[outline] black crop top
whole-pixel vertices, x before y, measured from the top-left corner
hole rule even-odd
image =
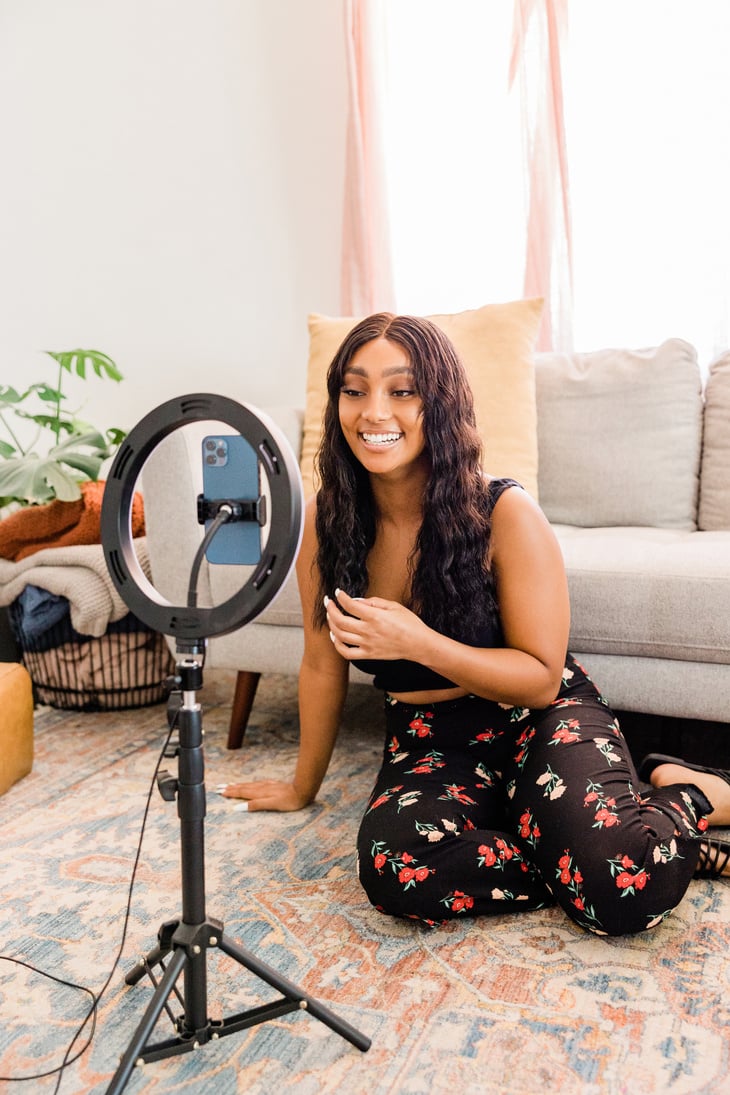
[[[458,687],[453,682],[418,662],[404,659],[372,659],[353,661],[354,665],[366,673],[374,675],[373,683],[376,688],[393,693],[428,691]],[[468,645],[479,647],[496,647],[503,644],[503,636],[500,619],[497,617],[478,634],[468,641]],[[490,515],[494,506],[503,492],[511,486],[521,487],[515,480],[503,478],[491,480],[488,487],[489,495],[488,501]]]

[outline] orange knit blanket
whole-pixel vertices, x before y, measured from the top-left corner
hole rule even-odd
[[[45,505],[30,506],[18,510],[0,522],[0,557],[14,561],[18,561],[44,548],[101,543],[101,505],[105,485],[103,481],[81,483],[82,496],[79,500],[72,502],[53,501]],[[132,536],[136,538],[145,535],[143,498],[135,493],[132,506]]]

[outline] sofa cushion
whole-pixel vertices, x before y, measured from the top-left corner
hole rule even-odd
[[[615,711],[631,711],[669,717],[675,719],[687,719],[726,723],[730,701],[730,666],[715,663],[587,653],[577,655],[578,662],[586,669],[606,700]]]
[[[429,316],[452,340],[464,364],[474,393],[476,417],[484,447],[484,465],[489,474],[516,478],[537,498],[537,435],[533,349],[542,312],[542,300],[526,300],[491,305],[451,315],[433,315]],[[330,363],[344,338],[359,320],[353,317],[337,318],[314,314],[309,317],[310,347],[301,466],[306,495],[314,492],[314,458],[319,445],[326,399],[326,376]]]
[[[554,528],[563,553],[570,589],[572,623],[569,649],[576,653],[587,652],[730,664],[730,532],[698,532],[640,527],[583,529],[559,524]]]
[[[694,348],[680,339],[671,339],[654,349],[636,351],[607,349],[589,353],[535,355],[538,412],[539,490],[541,507],[552,522],[588,527],[641,526],[682,529],[696,529],[698,483],[703,411],[700,373]]]
[[[730,352],[726,352],[711,365],[705,392],[704,430],[700,482],[699,527],[704,530],[730,530]]]

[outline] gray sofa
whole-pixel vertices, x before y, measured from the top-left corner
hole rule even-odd
[[[608,350],[587,354],[537,354],[535,361],[539,459],[538,476],[539,500],[556,533],[564,555],[570,588],[572,620],[570,646],[615,709],[730,723],[730,352],[717,359],[704,381],[692,346],[673,338],[657,348],[642,351]],[[201,536],[199,526],[176,513],[176,500],[193,498],[199,490],[200,436],[208,427],[177,430],[152,454],[143,478],[150,560],[155,587],[173,603],[182,603],[191,559]],[[251,624],[236,633],[211,639],[206,665],[238,670],[229,746],[239,745],[260,673],[296,674],[302,653],[301,611],[293,574],[273,604]],[[246,569],[205,565],[201,575],[201,603],[219,603],[242,585]],[[299,452],[303,414],[289,407],[268,410]],[[351,680],[370,680],[352,669]]]

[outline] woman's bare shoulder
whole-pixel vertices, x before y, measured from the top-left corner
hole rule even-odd
[[[317,495],[312,495],[305,501],[303,519],[302,549],[311,551],[316,547],[317,539],[316,529],[317,507]]]
[[[519,546],[529,549],[552,552],[557,542],[553,531],[544,513],[535,499],[524,489],[511,487],[502,492],[494,505],[491,518],[491,545],[493,557],[499,555],[505,550],[508,554],[515,551]]]
[[[497,492],[497,499],[494,505],[493,513],[523,512],[543,515],[538,503],[518,481],[499,477],[490,476],[485,474],[484,478],[488,488]]]

